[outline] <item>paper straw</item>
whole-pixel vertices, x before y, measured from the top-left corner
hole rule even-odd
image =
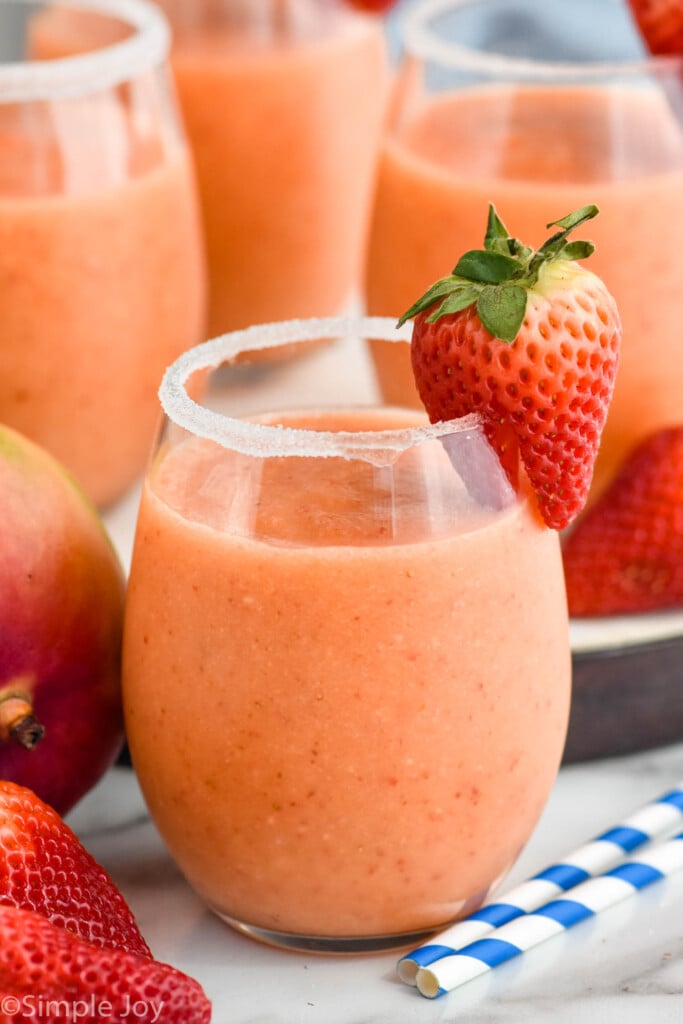
[[[631,896],[653,883],[683,868],[683,831],[672,839],[628,859],[605,874],[591,878],[574,888],[569,899],[558,899],[497,929],[491,936],[477,941],[417,971],[416,982],[419,993],[429,998],[440,996],[572,927]]]
[[[607,870],[619,862],[623,857],[677,827],[683,815],[683,780],[677,786],[646,805],[621,823],[603,833],[562,860],[517,886],[498,902],[487,905],[443,931],[436,940],[417,948],[400,959],[397,966],[398,975],[407,984],[415,985],[418,970],[448,956],[509,922],[542,906],[560,894]]]

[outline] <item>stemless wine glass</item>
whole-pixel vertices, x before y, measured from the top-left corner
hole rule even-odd
[[[430,426],[419,411],[353,401],[360,377],[344,344],[374,336],[407,343],[394,321],[341,319],[257,326],[204,344],[181,357],[167,372],[160,392],[166,416],[143,490],[132,562],[124,639],[124,708],[132,759],[150,812],[172,855],[197,893],[227,922],[255,938],[299,950],[356,951],[402,946],[476,907],[517,857],[543,808],[560,763],[568,717],[570,667],[567,614],[558,536],[544,527],[527,496],[513,490],[475,417]],[[347,382],[341,404],[323,403],[300,360],[277,388],[269,374],[254,375],[241,391],[239,355],[322,338],[337,338],[338,380]],[[187,397],[185,382],[210,369],[201,406]],[[229,411],[248,399],[249,415],[233,416]]]
[[[158,0],[173,28],[172,64],[185,122],[195,159],[202,202],[209,274],[209,336],[257,322],[300,316],[337,314],[358,297],[379,138],[390,76],[381,18],[359,13],[343,0]],[[88,26],[76,20],[44,19],[34,38],[42,53],[66,53],[79,48]]]
[[[139,0],[79,0],[63,5],[34,3],[29,0],[0,0],[0,33],[6,40],[9,24],[22,28],[13,55],[0,65],[0,419],[46,447],[69,468],[99,505],[113,501],[142,473],[158,416],[156,390],[167,363],[203,337],[205,277],[200,217],[189,152],[180,128],[166,62],[170,33],[160,10]],[[89,27],[91,47],[81,54],[63,59],[37,60],[32,37],[44,18],[80,19]]]
[[[388,67],[381,19],[357,13],[343,0],[159,0],[174,28],[172,63],[185,121],[195,157],[202,200],[209,269],[209,337],[257,322],[339,313],[358,297],[375,167],[388,85]]]
[[[682,419],[683,363],[677,356],[683,309],[683,250],[672,226],[683,219],[683,58],[648,58],[622,0],[424,0],[409,7],[401,27],[403,58],[380,164],[366,279],[367,307],[372,314],[399,315],[435,280],[450,272],[459,254],[484,243],[480,211],[492,200],[511,232],[527,243],[540,244],[539,227],[591,202],[602,211],[589,230],[597,248],[589,267],[603,278],[616,298],[624,326],[622,357],[614,398],[601,446],[594,492],[606,483],[631,447],[647,432]],[[374,347],[379,378],[388,400],[417,400],[407,358],[378,342]]]

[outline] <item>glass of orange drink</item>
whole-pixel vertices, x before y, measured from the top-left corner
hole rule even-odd
[[[338,314],[358,301],[374,172],[389,83],[389,69],[382,18],[357,12],[346,0],[157,0],[173,28],[171,65],[199,180],[209,275],[208,337],[259,322],[306,316]],[[33,39],[43,53],[63,53],[81,47],[92,30],[85,22],[45,19]]]
[[[40,443],[65,464],[100,506],[114,501],[142,474],[158,417],[157,388],[165,365],[204,336],[205,274],[199,207],[188,147],[179,124],[168,67],[169,28],[160,10],[139,0],[80,0],[63,5],[0,0],[0,225],[0,419]],[[32,47],[33,34],[45,17],[84,19],[92,30],[90,50],[66,58],[39,60]]]
[[[513,491],[475,416],[431,426],[419,410],[387,406],[367,387],[356,356],[371,336],[406,348],[408,327],[397,332],[394,319],[308,320],[252,327],[206,343],[184,354],[167,372],[160,392],[165,415],[143,489],[132,561],[124,638],[124,704],[130,753],[151,815],[177,864],[204,901],[231,926],[268,943],[300,950],[363,951],[403,946],[476,908],[513,863],[535,826],[556,777],[566,733],[570,685],[568,625],[558,534],[544,527],[527,493]],[[311,387],[304,360],[263,374],[260,350],[336,338],[329,387]]]
[[[683,219],[683,58],[648,56],[624,4],[584,0],[420,0],[407,7],[401,27],[402,59],[380,160],[365,285],[367,308],[372,315],[400,315],[431,282],[451,271],[455,254],[480,246],[479,210],[491,201],[513,234],[537,245],[539,225],[552,220],[556,209],[575,209],[594,201],[602,211],[591,232],[597,250],[590,264],[617,300],[624,327],[621,366],[596,468],[593,496],[607,484],[630,449],[651,430],[680,421],[683,363],[676,357],[683,314],[683,251],[671,226]],[[379,380],[388,401],[417,401],[407,355],[379,341],[372,345]]]
[[[389,68],[382,20],[353,9],[343,0],[158,0],[174,28],[172,63],[183,114],[195,158],[201,194],[209,269],[209,337],[260,322],[339,314],[358,300],[374,174],[389,83]]]

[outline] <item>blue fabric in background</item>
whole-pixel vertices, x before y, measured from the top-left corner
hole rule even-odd
[[[637,59],[645,54],[645,48],[629,13],[627,0],[497,0],[498,14],[493,32],[485,40],[488,48],[522,57],[529,55],[529,41],[534,34],[538,38],[538,19],[533,13],[553,7],[552,35],[548,35],[545,48],[548,59],[616,60]],[[386,16],[387,32],[392,58],[398,60],[401,52],[400,33],[401,20],[407,11],[418,4],[421,0],[400,0]],[[481,45],[484,40],[482,36],[477,37],[476,16],[469,16],[473,27],[468,38],[461,40],[468,45]]]
[[[639,37],[631,27],[625,0],[576,0],[536,0],[541,5],[552,4],[562,26],[559,35],[565,48],[564,56],[568,59],[576,55],[576,45],[572,37],[572,24],[576,24],[578,17],[587,17],[586,10],[590,8],[590,19],[593,24],[591,34],[598,54],[605,56],[605,47],[614,49],[614,57],[623,54],[625,41],[635,56],[643,52]],[[497,37],[503,52],[511,46],[519,53],[523,51],[524,40],[529,37],[528,14],[520,16],[516,0],[500,0],[502,13],[497,24]],[[18,41],[21,37],[26,13],[19,8],[15,11],[5,11],[3,15],[3,26],[0,35],[0,60],[16,59]],[[420,0],[398,0],[395,6],[386,16],[386,23],[391,55],[394,61],[398,60],[401,51],[400,38],[400,22],[405,12]],[[614,7],[623,8],[623,17],[617,19],[617,23],[622,25],[623,33],[605,32],[602,27],[607,21],[614,22]],[[582,47],[582,56],[587,55]],[[585,13],[579,13],[582,7]]]

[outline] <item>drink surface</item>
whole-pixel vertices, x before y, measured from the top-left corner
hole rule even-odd
[[[502,86],[443,96],[425,104],[401,124],[387,140],[381,157],[366,284],[369,313],[398,316],[435,280],[449,273],[459,253],[481,246],[482,211],[492,201],[512,233],[530,245],[541,244],[546,223],[590,202],[599,205],[600,215],[589,227],[597,248],[587,265],[604,280],[618,303],[624,327],[624,342],[615,393],[596,469],[596,484],[603,485],[635,442],[655,427],[678,421],[683,383],[683,365],[676,359],[681,311],[680,281],[683,258],[668,225],[683,215],[683,130],[663,96],[657,90],[574,86],[521,88]],[[379,375],[388,401],[404,401],[410,393],[417,402],[408,361],[403,353],[378,343],[375,347]]]
[[[565,597],[557,535],[546,530],[524,499],[497,512],[479,509],[455,471],[432,511],[424,477],[448,476],[450,465],[439,442],[432,442],[425,475],[411,449],[389,479],[367,463],[335,459],[247,459],[194,439],[158,455],[143,492],[131,574],[124,651],[124,686],[127,728],[134,762],[155,823],[189,881],[214,909],[234,920],[271,931],[330,936],[373,936],[434,927],[479,901],[516,858],[541,812],[559,765],[568,715],[569,653]],[[356,414],[315,426],[360,425]]]

